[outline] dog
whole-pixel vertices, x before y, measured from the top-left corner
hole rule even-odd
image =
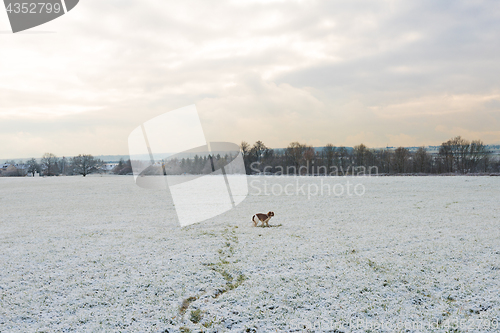
[[[253,222],[255,227],[258,225],[259,221],[262,222],[261,226],[267,225],[265,226],[269,227],[268,221],[274,216],[274,212],[271,212],[271,211],[266,214],[259,213],[254,215],[252,218],[252,222]]]

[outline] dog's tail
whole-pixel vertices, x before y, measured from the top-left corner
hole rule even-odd
[[[252,221],[255,227],[256,225],[257,227],[258,222],[255,221],[255,219],[256,215],[253,215],[252,220]]]

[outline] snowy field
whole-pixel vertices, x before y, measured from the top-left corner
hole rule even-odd
[[[178,224],[173,204],[166,192],[139,188],[129,176],[95,176],[11,179],[0,178],[0,332],[303,332],[498,332],[500,317],[500,177],[388,177],[368,178],[286,177],[251,177],[250,195],[235,209],[207,221],[182,228]],[[333,195],[295,191],[296,186],[319,184],[343,186],[361,184],[357,193]],[[250,221],[253,213],[275,211],[270,228],[253,227]],[[289,183],[288,194],[265,195],[263,181],[274,186],[275,193]]]

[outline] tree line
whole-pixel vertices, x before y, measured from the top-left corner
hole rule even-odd
[[[362,144],[356,146],[352,148],[328,144],[322,148],[315,148],[309,145],[296,142],[291,142],[286,149],[272,149],[266,146],[262,141],[258,141],[251,147],[246,141],[240,144],[247,174],[265,173],[274,174],[344,175],[361,174],[445,174],[456,173],[460,174],[481,173],[500,173],[500,160],[494,157],[481,140],[470,141],[458,136],[440,144],[437,153],[431,153],[424,147],[420,147],[413,151],[404,147],[399,147],[395,149],[371,149]]]
[[[176,157],[158,161],[152,165],[150,161],[135,161],[137,160],[120,161],[119,165],[113,169],[113,173],[118,174],[125,174],[132,173],[132,168],[137,171],[140,170],[140,175],[170,175],[193,174],[209,174],[216,170],[218,170],[225,166],[230,162],[238,155],[237,151],[226,152],[209,154],[210,153],[201,154],[197,154],[192,157]],[[121,163],[124,168],[119,168]]]
[[[309,145],[297,142],[291,142],[286,148],[274,149],[267,147],[262,141],[258,141],[251,145],[244,141],[239,146],[244,162],[246,174],[260,174],[331,175],[388,174],[447,174],[496,173],[500,172],[500,160],[489,152],[486,145],[480,140],[468,141],[459,136],[441,144],[436,152],[430,152],[424,146],[413,150],[403,147],[392,149],[371,149],[363,144],[358,145],[353,148],[328,144],[324,147],[316,148]],[[234,155],[230,153],[223,156],[216,154],[212,156],[196,156],[189,158],[176,158],[159,162],[146,168],[140,173],[147,175],[207,174],[212,172],[211,162],[217,169],[233,159]],[[125,172],[132,172],[131,161],[123,162]],[[143,163],[147,166],[149,162],[132,161],[132,165],[139,166]]]
[[[500,158],[492,154],[481,140],[470,141],[458,136],[441,144],[436,152],[429,152],[424,146],[413,150],[403,147],[392,149],[371,149],[363,144],[358,145],[353,148],[329,144],[321,148],[315,148],[309,145],[297,142],[290,143],[286,148],[274,149],[268,147],[260,140],[251,145],[244,141],[239,146],[247,174],[257,174],[334,175],[385,174],[451,174],[500,173]],[[134,168],[143,164],[148,167],[141,168],[143,175],[207,174],[233,160],[234,155],[230,153],[223,156],[219,154],[170,159],[158,162],[151,166],[149,162],[141,161],[121,160],[109,171],[114,174],[123,175],[132,174]],[[1,176],[22,176],[28,173],[34,175],[38,173],[45,176],[66,175],[86,175],[97,172],[104,172],[104,162],[90,155],[80,155],[70,158],[59,158],[51,153],[45,153],[39,162],[33,157],[23,164],[24,174],[14,167],[0,172]],[[14,160],[5,163],[15,165]]]
[[[27,173],[33,176],[37,173],[44,176],[69,175],[81,175],[85,176],[92,173],[101,171],[104,162],[99,159],[94,158],[92,155],[83,154],[70,158],[59,158],[55,155],[51,153],[45,153],[40,160],[40,163],[37,159],[32,158],[23,163],[21,162],[16,164],[14,161],[7,161],[5,164],[13,166],[2,172],[1,176],[23,176]]]

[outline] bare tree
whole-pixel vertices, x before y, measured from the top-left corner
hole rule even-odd
[[[327,170],[327,174],[329,173],[332,165],[333,165],[333,161],[335,156],[336,151],[336,147],[332,144],[330,144],[330,143],[326,145],[323,151],[326,164],[325,162],[325,165]]]
[[[242,154],[243,158],[246,158],[248,155],[250,151],[250,146],[246,141],[242,141],[240,145],[240,150]]]
[[[88,174],[98,171],[100,166],[103,164],[100,160],[96,159],[91,155],[78,155],[72,159],[72,163],[75,172],[81,174],[85,177]]]
[[[439,149],[439,154],[441,165],[441,167],[439,171],[442,172],[448,173],[453,172],[453,160],[454,162],[452,144],[451,140],[447,140],[449,141],[442,143]]]
[[[287,156],[291,161],[296,169],[297,170],[298,170],[304,159],[304,154],[307,148],[308,147],[304,144],[300,144],[299,142],[293,142],[289,144],[289,145],[286,149],[286,154]]]
[[[45,153],[42,157],[41,161],[41,165],[44,167],[46,176],[49,176],[57,174],[57,165],[58,159],[54,154],[50,153]]]
[[[444,165],[444,172],[453,172],[453,170],[462,173],[472,172],[480,170],[486,172],[488,165],[488,153],[486,147],[481,140],[476,140],[471,142],[459,136],[442,143],[439,152],[440,158]]]
[[[369,153],[368,149],[364,144],[360,144],[360,145],[354,147],[353,150],[353,156],[358,167],[359,166],[365,166],[367,163],[368,157],[368,153]]]
[[[488,167],[489,157],[488,151],[486,147],[481,140],[473,140],[470,145],[470,168],[475,171],[486,172]]]
[[[308,169],[307,172],[309,174],[311,173],[309,169],[309,167],[311,167],[313,166],[313,162],[315,158],[315,149],[311,146],[306,146],[306,148],[303,155],[306,162],[306,165]]]
[[[338,159],[338,165],[344,174],[345,174],[347,165],[348,165],[349,161],[349,153],[346,147],[341,146],[341,147],[338,148],[337,151],[336,155]]]
[[[404,173],[406,168],[407,161],[409,157],[409,150],[403,147],[398,147],[395,151],[394,156],[394,160],[395,168],[397,173]]]
[[[376,150],[373,154],[375,167],[376,165],[378,169],[377,172],[387,173],[391,173],[392,169],[391,168],[393,151],[383,149],[381,150]]]
[[[455,165],[458,172],[463,173],[468,173],[468,167],[467,169],[468,164],[469,154],[470,142],[464,139],[460,136],[457,136],[449,141]]]
[[[415,172],[422,173],[428,172],[429,170],[428,166],[430,161],[430,157],[425,147],[419,147],[414,156],[414,168]]]
[[[63,156],[62,159],[59,160],[59,169],[62,174],[66,175],[71,174],[71,167],[70,162],[67,158]]]
[[[269,148],[261,141],[257,141],[251,149],[251,151],[250,151],[255,157],[257,161],[261,161],[268,153],[269,152]]]
[[[31,176],[34,176],[36,172],[40,172],[40,166],[35,158],[31,158],[25,163],[29,166],[28,167],[27,171],[33,175]]]

